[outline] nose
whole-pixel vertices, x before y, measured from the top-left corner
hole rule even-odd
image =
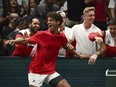
[[[47,24],[51,23],[49,22],[51,21],[47,21]]]
[[[95,15],[92,15],[92,18],[95,19]]]

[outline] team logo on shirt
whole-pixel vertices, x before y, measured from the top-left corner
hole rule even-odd
[[[111,43],[109,39],[107,42],[107,44],[110,44]]]
[[[35,80],[31,81],[34,82],[35,82]]]
[[[34,47],[36,45],[32,44],[28,44],[29,47]]]

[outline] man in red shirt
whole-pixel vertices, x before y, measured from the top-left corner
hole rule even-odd
[[[33,18],[30,22],[29,24],[29,28],[21,30],[20,30],[16,36],[16,39],[24,38],[25,37],[29,37],[33,35],[38,31],[40,30],[40,22],[37,18]],[[18,45],[16,43],[15,47],[14,52],[13,50],[12,56],[23,56],[24,57],[29,56],[33,56],[33,54],[34,54],[36,49],[36,45],[34,44],[32,44]]]
[[[62,46],[66,49],[73,53],[74,54],[78,56],[78,54],[74,49],[74,47],[70,44],[68,44],[68,42],[64,33],[59,30],[61,25],[63,21],[63,19],[61,15],[55,12],[52,12],[47,15],[47,22],[49,29],[45,31],[42,31],[38,32],[32,36],[28,38],[21,39],[15,40],[10,40],[6,41],[6,44],[13,44],[11,43],[20,44],[33,43],[37,43],[37,49],[29,67],[29,71],[28,75],[29,83],[30,87],[41,87],[43,83],[44,82],[45,82],[53,87],[71,87],[67,81],[58,73],[56,71],[56,67],[55,69],[57,57],[59,52],[59,50]]]
[[[95,32],[94,32],[89,35],[89,39],[92,41],[95,41],[100,44],[103,43],[107,44],[106,45],[107,50],[105,51],[104,55],[107,57],[115,57],[116,55],[116,19],[112,19],[109,23],[109,29],[105,31]],[[104,47],[103,49],[105,49]]]

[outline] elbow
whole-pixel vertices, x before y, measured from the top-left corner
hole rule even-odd
[[[90,41],[94,42],[95,41],[94,37],[92,37],[91,33],[88,37]]]

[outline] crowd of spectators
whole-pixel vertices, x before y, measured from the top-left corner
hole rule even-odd
[[[55,12],[53,11],[60,13],[64,12],[65,16],[65,23],[62,25],[66,28],[70,28],[68,34],[65,35],[69,37],[69,33],[72,32],[73,26],[84,22],[84,18],[83,11],[86,7],[94,7],[95,9],[95,19],[93,23],[95,25],[101,30],[107,30],[108,28],[107,24],[111,19],[115,19],[116,15],[116,6],[115,0],[1,0],[0,3],[0,56],[9,56],[13,55],[9,51],[10,48],[4,42],[8,39],[15,39],[15,37],[11,35],[12,32],[16,32],[15,35],[16,37],[16,33],[23,29],[28,29],[29,27],[29,23],[32,18],[38,18],[40,22],[40,29],[43,30],[47,30],[48,28],[46,20],[46,15],[50,12]],[[64,57],[69,57],[74,55],[66,55],[66,51]],[[74,41],[74,47],[76,46]],[[65,31],[66,33],[66,30]]]

